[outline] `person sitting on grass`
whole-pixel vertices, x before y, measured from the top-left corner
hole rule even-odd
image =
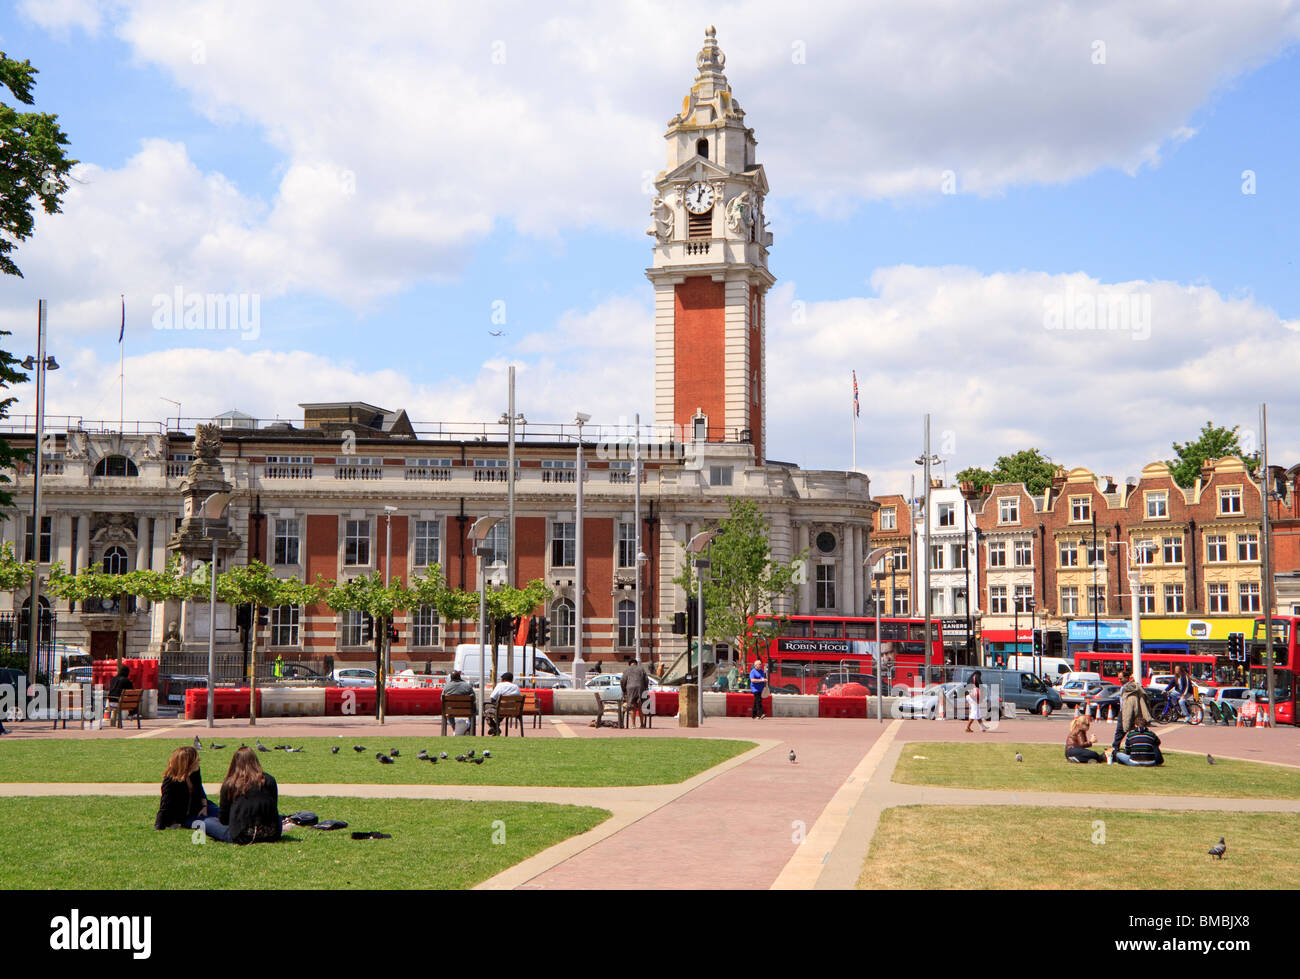
[[[205,819],[204,829],[208,837],[218,841],[242,845],[258,842],[272,842],[280,839],[283,825],[278,809],[278,787],[275,779],[263,770],[255,752],[244,745],[235,752],[221,790],[218,816]]]
[[[1148,729],[1145,720],[1140,719],[1125,740],[1124,749],[1113,753],[1113,759],[1123,765],[1139,767],[1155,767],[1163,764],[1164,759],[1159,747],[1161,742],[1157,735]]]
[[[1146,693],[1134,678],[1132,668],[1126,666],[1121,673],[1120,708],[1112,744],[1112,755],[1121,748],[1125,734],[1133,730],[1139,720],[1145,726],[1153,717]]]
[[[1067,738],[1065,749],[1066,760],[1082,763],[1094,762],[1101,763],[1106,761],[1105,751],[1100,754],[1090,748],[1097,742],[1090,732],[1091,718],[1085,715],[1081,715],[1072,720]]]
[[[218,807],[207,798],[202,783],[198,753],[192,746],[182,746],[173,750],[163,776],[159,809],[155,821],[155,830],[174,828],[192,828],[196,821],[218,816]]]
[[[488,735],[497,736],[500,732],[500,727],[497,715],[498,704],[501,696],[521,696],[521,690],[514,682],[513,672],[508,671],[501,674],[501,680],[493,689],[487,702],[484,706],[483,715],[484,720],[489,726]]]

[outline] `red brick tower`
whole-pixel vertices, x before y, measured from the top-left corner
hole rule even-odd
[[[657,426],[678,428],[687,437],[719,442],[751,441],[757,464],[765,457],[765,294],[775,280],[766,266],[771,236],[765,229],[763,202],[768,187],[763,167],[755,161],[756,142],[723,72],[725,60],[710,26],[697,60],[699,72],[679,114],[668,123],[667,168],[656,176],[650,233],[655,239],[653,264],[646,274],[655,287],[655,409]]]

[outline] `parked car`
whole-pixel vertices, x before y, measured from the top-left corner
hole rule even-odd
[[[963,717],[965,708],[964,695],[965,684],[958,682],[948,682],[926,688],[923,692],[900,698],[897,702],[898,717],[937,719],[940,695],[944,697],[946,717],[957,718],[959,709]]]
[[[305,681],[322,684],[328,681],[330,677],[304,664],[298,663],[286,663],[283,667],[282,679],[301,682]]]
[[[1030,672],[987,668],[980,668],[982,685],[998,688],[1000,700],[1031,713],[1047,716],[1062,707],[1061,696],[1057,689],[1045,683],[1041,678]],[[966,682],[977,669],[970,667],[954,667],[953,680]]]
[[[1214,687],[1209,694],[1209,698],[1219,703],[1226,703],[1239,711],[1243,704],[1253,699],[1251,688],[1244,686]]]
[[[621,674],[598,674],[589,678],[584,685],[586,689],[597,691],[605,703],[616,703],[622,699]],[[659,685],[653,677],[649,677],[648,689],[657,689]]]
[[[373,669],[354,667],[344,667],[333,670],[332,679],[340,686],[355,687],[376,686],[376,674]]]
[[[65,682],[81,685],[87,684],[92,682],[93,674],[93,668],[89,666],[78,666],[67,669]]]
[[[1098,717],[1114,715],[1119,717],[1121,685],[1115,684],[1104,684],[1098,688],[1084,701],[1083,705],[1085,712]]]
[[[1064,707],[1076,707],[1086,702],[1090,697],[1107,684],[1099,679],[1073,679],[1063,682],[1058,690]]]

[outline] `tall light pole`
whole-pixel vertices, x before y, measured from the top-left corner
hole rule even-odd
[[[696,617],[697,631],[697,724],[702,726],[703,718],[704,641],[705,607],[703,589],[704,572],[711,568],[711,561],[703,555],[716,535],[716,531],[704,531],[695,535],[686,545],[686,553],[697,556],[693,562],[697,577],[697,613]],[[687,671],[689,674],[690,660],[689,637],[688,635]],[[686,600],[690,601],[689,594]]]
[[[1132,661],[1135,681],[1140,684],[1142,675],[1140,623],[1139,590],[1141,583],[1140,565],[1133,562],[1132,553],[1134,545],[1145,554],[1149,554],[1150,549],[1154,547],[1154,540],[1144,539],[1133,544],[1125,539],[1108,543],[1108,548],[1125,548],[1125,555],[1127,575],[1130,587],[1132,644]]]
[[[639,413],[636,413],[634,423],[635,436],[633,477],[634,485],[634,562],[635,566],[634,589],[635,631],[635,660],[639,663],[642,645],[641,567],[648,557],[642,552],[641,539],[640,493],[641,479],[641,467],[639,421]]]
[[[883,637],[881,631],[880,593],[882,589],[885,572],[883,568],[879,572],[870,573],[876,584],[873,603],[875,615],[875,633],[876,643],[875,664],[877,695],[877,713],[879,722],[883,724],[883,701],[882,686],[884,682],[883,657]],[[869,552],[863,562],[863,568],[872,568],[889,554],[891,549],[887,547],[878,547]]]
[[[486,611],[486,557],[491,552],[486,542],[488,535],[495,524],[499,522],[498,517],[479,517],[468,531],[468,537],[473,546],[473,551],[478,558],[477,568],[479,591],[479,607],[480,665],[479,704],[484,704],[486,696],[486,652],[487,646],[485,637]]]
[[[583,658],[583,608],[585,595],[584,584],[584,566],[585,562],[583,528],[583,494],[585,477],[582,432],[583,425],[591,420],[591,415],[576,411],[575,420],[578,431],[576,461],[575,563],[575,657],[573,665],[574,690],[582,689],[585,678],[585,662]]]
[[[41,547],[41,510],[40,481],[43,463],[42,456],[44,432],[45,376],[46,370],[57,370],[59,366],[53,356],[47,356],[45,352],[47,317],[47,304],[45,300],[38,300],[37,352],[35,358],[29,355],[20,365],[27,371],[36,370],[36,386],[35,457],[33,471],[32,553],[27,554],[27,560],[34,560],[37,567],[31,579],[29,633],[28,639],[29,676],[34,683],[38,672],[38,655],[40,644],[40,617],[39,610]]]
[[[217,572],[218,538],[209,534],[210,522],[222,518],[233,494],[227,492],[217,492],[205,498],[200,508],[204,526],[205,535],[211,537],[211,558],[208,570],[210,594],[209,611],[206,720],[208,729],[215,727],[214,685],[215,663],[215,621],[217,598]]]
[[[385,723],[386,693],[386,683],[390,668],[392,619],[388,618],[382,623],[383,633],[381,644],[382,654],[377,685],[377,706],[379,723]],[[384,506],[386,526],[386,550],[384,580],[385,588],[389,585],[391,573],[392,537],[391,519],[397,508],[389,505]]]
[[[1261,451],[1261,493],[1262,503],[1261,526],[1261,590],[1264,594],[1262,607],[1265,623],[1266,677],[1269,724],[1275,723],[1275,685],[1273,631],[1272,626],[1273,602],[1273,579],[1271,567],[1270,530],[1268,504],[1271,494],[1267,450],[1266,405],[1260,404]],[[1294,671],[1296,664],[1289,664]]]
[[[931,489],[931,465],[941,461],[937,455],[932,456],[930,449],[930,416],[927,412],[924,416],[924,451],[922,457],[915,460],[916,464],[923,466],[924,492],[924,517],[926,541],[923,556],[923,595],[925,603],[924,658],[924,673],[922,679],[922,688],[930,682],[931,657],[932,653],[932,607],[930,589],[930,552],[932,544],[930,503]]]
[[[511,364],[508,368],[508,409],[499,421],[507,425],[507,462],[508,466],[507,479],[507,518],[508,534],[506,582],[513,587],[516,581],[515,510],[516,482],[516,461],[515,457],[516,423],[527,423],[523,416],[515,411],[515,367]]]

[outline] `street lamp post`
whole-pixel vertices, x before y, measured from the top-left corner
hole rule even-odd
[[[31,581],[29,634],[28,639],[29,675],[34,682],[38,672],[38,657],[40,645],[40,613],[39,609],[41,548],[41,509],[40,480],[42,473],[42,453],[44,437],[45,389],[45,375],[47,370],[57,370],[59,366],[54,357],[45,353],[47,314],[46,300],[38,300],[37,354],[34,358],[29,355],[21,364],[24,370],[36,370],[36,386],[35,453],[33,472],[32,552],[27,555],[27,560],[34,560],[37,566]]]
[[[390,669],[392,618],[388,618],[382,623],[383,633],[381,640],[382,655],[377,686],[377,706],[379,723],[385,723],[386,698],[386,682]],[[389,585],[391,573],[392,537],[391,519],[398,508],[385,504],[386,540],[386,548],[384,581],[385,589]]]
[[[1140,564],[1135,564],[1132,559],[1133,544],[1126,540],[1117,540],[1109,544],[1110,548],[1125,548],[1125,556],[1127,575],[1130,587],[1132,644],[1132,662],[1135,682],[1141,683],[1142,672],[1141,651],[1139,593],[1141,582]],[[1136,542],[1136,546],[1144,555],[1155,545],[1152,540],[1144,539]]]
[[[486,619],[486,557],[491,551],[486,542],[487,537],[494,525],[499,522],[499,517],[485,517],[477,518],[467,534],[473,546],[473,550],[478,559],[477,569],[479,589],[479,605],[480,669],[479,700],[480,708],[486,702],[486,653],[487,649],[485,629]]]
[[[634,423],[635,438],[633,475],[634,485],[634,561],[635,568],[634,591],[635,636],[635,660],[639,663],[642,647],[642,625],[641,572],[642,564],[648,557],[642,552],[640,505],[641,468],[639,422],[639,413],[636,413]]]
[[[583,497],[585,477],[582,432],[582,427],[592,419],[588,413],[576,412],[575,419],[578,431],[576,461],[575,560],[575,656],[573,666],[574,690],[582,690],[585,679],[585,662],[583,658],[583,610],[585,594],[584,583],[584,572]]]
[[[923,556],[923,598],[925,603],[924,656],[924,672],[922,680],[922,687],[930,682],[932,646],[932,606],[930,590],[930,551],[932,544],[932,529],[930,508],[931,486],[931,465],[942,461],[938,456],[930,454],[930,416],[927,412],[924,417],[924,451],[922,456],[914,461],[923,467],[924,491],[924,520],[926,541]]]
[[[686,552],[697,556],[693,563],[696,570],[698,599],[696,620],[697,628],[697,724],[702,726],[703,717],[704,673],[703,652],[704,642],[705,608],[703,588],[704,572],[712,566],[709,559],[701,556],[716,535],[716,531],[704,531],[695,535],[686,545]],[[687,671],[689,674],[690,662],[690,638],[688,635]]]
[[[883,638],[881,628],[881,618],[879,590],[883,584],[884,572],[883,568],[878,572],[873,573],[872,577],[877,583],[876,597],[873,603],[875,615],[875,638],[876,642],[875,663],[877,694],[877,708],[878,722],[883,724],[883,701],[882,686],[884,682],[883,655]],[[892,551],[887,547],[877,547],[868,553],[863,562],[863,567],[872,568]]]
[[[215,621],[217,597],[217,573],[218,539],[210,534],[210,521],[222,518],[232,496],[230,492],[217,492],[206,497],[200,507],[205,535],[211,537],[211,558],[208,570],[210,593],[209,607],[206,724],[209,729],[215,727],[215,706],[214,702],[215,670]]]

